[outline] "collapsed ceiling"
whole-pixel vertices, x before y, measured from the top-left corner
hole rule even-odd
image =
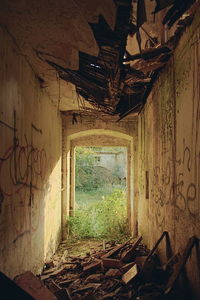
[[[194,4],[195,0],[170,0],[166,1],[162,0],[149,1],[139,0],[135,1],[127,0],[98,0],[94,1],[68,0],[50,1],[44,0],[40,2],[32,1],[27,5],[26,1],[1,0],[0,25],[4,27],[16,41],[23,54],[28,60],[40,80],[41,84],[47,91],[54,102],[57,100],[61,111],[81,109],[104,113],[111,115],[119,115],[120,120],[131,113],[138,113],[142,108],[161,69],[165,66],[179,39],[186,26],[190,23],[195,10]],[[158,24],[157,31],[152,34],[153,20],[150,24],[149,19],[152,14],[152,6],[154,16],[160,14],[164,25]],[[138,44],[138,53],[132,51],[127,42],[130,37]],[[166,27],[171,28],[176,21],[176,25],[166,40]],[[165,37],[163,42],[160,32],[162,31]]]

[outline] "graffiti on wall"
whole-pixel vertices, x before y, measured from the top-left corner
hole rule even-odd
[[[173,169],[174,160],[168,159],[166,164],[161,170],[161,166],[156,166],[153,170],[153,186],[151,190],[151,196],[154,201],[156,210],[156,222],[159,227],[163,228],[165,221],[165,213],[164,208],[169,205],[174,207],[176,211],[175,220],[178,221],[180,217],[183,212],[188,214],[194,222],[199,218],[199,214],[197,202],[199,198],[200,194],[200,186],[197,185],[200,183],[200,151],[199,153],[194,161],[194,166],[192,166],[192,153],[190,148],[187,145],[184,149],[182,157],[179,159],[175,160],[174,172]],[[196,179],[194,175],[194,174],[196,174]]]
[[[160,166],[156,166],[153,170],[153,185],[151,191],[151,196],[154,202],[156,211],[155,215],[157,226],[163,230],[165,221],[165,216],[164,207],[169,205],[171,201],[171,195],[170,188],[172,184],[173,177],[172,176],[172,161],[170,160],[169,159],[162,169]]]
[[[47,158],[45,149],[40,149],[34,146],[34,137],[40,135],[42,136],[42,131],[33,124],[31,125],[30,136],[29,140],[25,134],[24,136],[23,141],[25,142],[21,143],[17,134],[16,119],[16,115],[14,112],[14,125],[13,127],[1,121],[0,125],[3,127],[2,129],[7,132],[7,136],[10,136],[10,140],[11,144],[4,149],[1,149],[0,162],[0,214],[3,213],[3,207],[8,207],[11,214],[11,221],[15,231],[16,236],[20,237],[31,230],[35,231],[38,227],[40,216],[40,200],[44,192],[43,188],[47,165]]]
[[[176,160],[176,176],[174,186],[174,205],[178,212],[187,212],[191,218],[191,220],[198,218],[198,213],[199,215],[197,203],[199,190],[200,174],[199,170],[200,164],[200,151],[193,161],[192,156],[193,158],[191,150],[187,145],[184,150],[182,159]],[[192,167],[192,161],[194,165]],[[178,221],[178,217],[177,218]]]

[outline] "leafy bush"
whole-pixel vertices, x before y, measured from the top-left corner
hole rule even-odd
[[[126,198],[125,191],[119,189],[106,196],[101,201],[95,202],[82,209],[75,212],[75,216],[69,217],[68,222],[70,233],[74,236],[78,238],[109,238],[118,239],[124,235],[128,234],[127,227],[128,229],[127,219],[126,202]]]
[[[109,183],[111,184],[125,187],[126,183],[121,181],[121,172],[123,165],[119,163],[116,163],[112,171],[102,166],[96,164],[95,155],[97,150],[101,150],[107,147],[76,147],[76,152],[75,175],[75,184],[76,190],[92,191],[93,190],[98,189],[103,187]],[[110,147],[110,151],[116,152],[116,147]],[[118,152],[121,148],[117,146]]]
[[[93,180],[93,169],[95,161],[94,153],[91,148],[87,147],[77,147],[76,150],[76,154],[75,173],[75,178],[76,188],[83,189],[87,191],[92,189],[94,185]]]

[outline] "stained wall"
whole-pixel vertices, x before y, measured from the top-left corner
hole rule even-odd
[[[49,258],[55,249],[60,239],[61,233],[61,123],[57,109],[46,95],[45,90],[40,88],[39,82],[27,60],[21,53],[14,40],[5,30],[0,27],[0,142],[0,270],[11,277],[28,270],[39,273],[45,260]]]
[[[200,12],[198,11],[192,24],[185,32],[167,68],[163,71],[152,92],[142,112],[139,117],[139,129],[138,133],[139,145],[138,158],[139,166],[138,170],[139,186],[138,219],[139,231],[151,248],[164,230],[168,231],[173,252],[175,253],[184,249],[190,237],[194,235],[200,239],[200,45]],[[187,264],[186,269],[186,273],[189,279],[191,285],[198,295],[200,295],[200,287],[199,254],[197,255],[198,249],[194,247],[192,255]],[[165,241],[159,248],[159,250],[165,260]]]

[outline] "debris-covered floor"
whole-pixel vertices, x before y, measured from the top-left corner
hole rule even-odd
[[[105,242],[89,240],[79,241],[75,244],[66,242],[62,242],[57,252],[51,261],[45,264],[43,273],[40,278],[52,293],[56,296],[58,300],[71,299],[108,299],[141,299],[145,300],[156,299],[179,299],[178,291],[175,294],[174,284],[185,264],[195,242],[195,238],[191,238],[182,254],[179,253],[169,259],[166,264],[161,264],[156,253],[157,248],[165,237],[167,242],[168,233],[164,232],[153,248],[150,251],[142,242],[142,237],[135,239],[131,239],[122,244],[118,244],[114,242]]]
[[[9,279],[6,275],[0,272],[1,294],[6,293],[6,299],[35,300],[77,300],[81,299],[90,300],[128,299],[135,300],[152,300],[157,299],[190,300],[195,299],[192,294],[192,290],[189,289],[187,277],[184,271],[184,267],[194,247],[198,248],[198,244],[199,240],[195,237],[191,237],[186,245],[184,250],[173,255],[170,250],[170,244],[168,232],[164,232],[155,244],[152,249],[148,249],[142,242],[142,236],[135,239],[130,239],[122,243],[89,240],[73,241],[65,241],[61,243],[56,253],[49,262],[45,264],[41,275],[35,276],[30,270],[24,273],[16,276],[14,280]],[[166,261],[162,264],[157,254],[161,243],[165,243],[166,247]]]

